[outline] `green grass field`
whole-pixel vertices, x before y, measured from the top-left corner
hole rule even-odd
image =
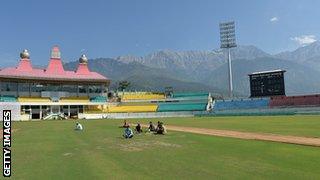
[[[121,137],[123,129],[118,128],[122,120],[80,120],[86,130],[82,132],[73,131],[75,121],[61,121],[14,122],[13,126],[15,130],[13,134],[12,155],[13,160],[12,169],[12,179],[152,179],[320,179],[320,148],[289,144],[218,137],[177,132],[170,132],[166,135],[141,134],[136,136],[132,139],[126,140]],[[271,116],[269,117],[245,117],[179,118],[161,119],[168,124],[221,129],[230,129],[246,131],[265,132],[311,136],[319,137],[320,121],[319,116]],[[159,119],[153,119],[154,123]],[[130,120],[131,123],[138,120]],[[278,122],[280,127],[276,128]]]
[[[203,117],[181,118],[152,119],[155,123],[159,120],[167,124],[174,125],[178,125],[192,127],[219,129],[232,130],[248,132],[253,132],[270,133],[286,135],[292,135],[310,137],[320,137],[320,115],[299,115],[295,116],[245,116],[223,117]],[[136,119],[131,122],[141,121],[140,122],[146,123],[149,121],[144,119],[140,120]]]

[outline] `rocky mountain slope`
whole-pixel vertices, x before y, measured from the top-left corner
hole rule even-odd
[[[93,59],[89,61],[89,66],[91,70],[96,71],[112,79],[113,83],[111,87],[116,88],[117,81],[126,80],[131,81],[131,89],[140,90],[154,90],[161,91],[167,86],[173,86],[175,91],[208,91],[219,94],[226,94],[228,88],[227,73],[226,52],[218,49],[210,51],[186,51],[178,52],[169,50],[165,50],[154,52],[143,57],[131,56],[133,55],[120,56],[116,58],[103,58]],[[316,42],[291,52],[285,52],[274,55],[271,55],[253,46],[242,46],[232,49],[234,83],[235,91],[238,96],[249,96],[249,87],[248,74],[256,71],[260,71],[276,69],[283,69],[287,71],[285,75],[286,81],[286,90],[287,94],[301,94],[320,93],[320,43]],[[77,65],[77,61],[65,64],[66,69],[74,69]]]

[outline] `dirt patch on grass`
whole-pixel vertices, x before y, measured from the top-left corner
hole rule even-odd
[[[163,142],[156,142],[153,144],[166,147],[170,147],[177,148],[181,147],[181,145],[169,143]]]
[[[146,147],[141,147],[131,144],[120,144],[119,146],[120,150],[125,151],[131,152],[134,151],[141,151]]]
[[[244,132],[228,130],[209,129],[203,128],[186,127],[176,126],[167,126],[165,127],[169,130],[187,132],[199,134],[210,135],[214,136],[229,137],[242,139],[257,140],[269,141],[285,143],[294,144],[313,146],[315,146],[320,147],[320,138],[314,138],[295,136],[280,135],[274,134],[256,133],[248,132]]]
[[[96,146],[96,149],[99,150],[103,150],[104,148],[100,146]]]
[[[63,156],[70,156],[74,153],[64,153]]]
[[[180,148],[181,146],[182,145],[166,142],[161,139],[136,139],[132,138],[134,139],[125,139],[122,141],[118,142],[116,146],[112,147],[122,151],[126,151],[130,152],[137,151],[142,151],[147,149],[156,148],[162,148],[160,147],[167,148]]]

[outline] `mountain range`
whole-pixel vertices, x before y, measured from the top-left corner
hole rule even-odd
[[[174,91],[201,91],[210,92],[218,96],[224,96],[227,94],[228,84],[227,58],[225,50],[216,49],[211,51],[181,51],[163,50],[152,53],[142,57],[129,55],[121,56],[114,58],[98,58],[89,60],[89,68],[93,71],[99,72],[112,80],[111,89],[116,89],[119,81],[128,80],[131,84],[129,88],[133,90],[163,91],[165,87],[169,86],[173,87]],[[297,49],[293,51],[282,52],[278,54],[271,55],[254,46],[239,46],[231,50],[235,95],[241,97],[249,96],[249,81],[248,74],[253,72],[277,69],[281,69],[286,70],[285,77],[285,85],[287,95],[309,94],[320,93],[320,42],[315,42],[311,44]],[[63,65],[66,69],[71,70],[77,67],[78,62],[70,62]]]

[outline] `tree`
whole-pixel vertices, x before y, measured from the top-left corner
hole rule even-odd
[[[130,86],[130,82],[128,81],[120,81],[118,87],[118,88],[120,91],[124,91],[126,89]]]

